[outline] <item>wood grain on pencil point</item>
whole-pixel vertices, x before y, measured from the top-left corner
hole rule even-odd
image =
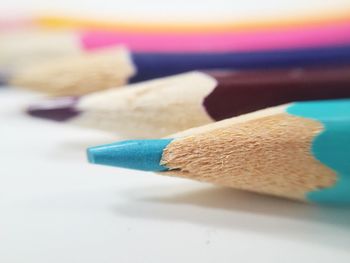
[[[175,140],[165,149],[162,160],[162,164],[169,168],[168,174],[240,189],[272,195],[288,197],[292,199],[305,200],[306,194],[319,188],[331,186],[335,183],[336,177],[334,172],[314,158],[310,151],[312,142],[316,134],[322,132],[322,125],[315,121],[294,117],[281,112],[270,116],[261,117],[244,122],[231,125],[200,134]],[[172,172],[172,168],[178,169]]]
[[[350,194],[348,190],[350,181],[350,168],[349,164],[350,144],[349,136],[350,126],[350,99],[292,103],[294,104],[272,108],[226,120],[213,124],[197,128],[175,135],[176,139],[165,149],[161,163],[169,168],[167,173],[175,175],[256,192],[326,204],[350,204]]]
[[[82,96],[75,106],[82,114],[70,120],[70,123],[104,130],[116,133],[127,138],[148,138],[161,137],[167,134],[191,127],[208,123],[212,121],[205,111],[202,105],[202,100],[216,85],[215,79],[201,72],[191,72],[177,76],[168,77],[131,85],[127,87],[119,89],[113,89]],[[54,101],[42,101],[44,107]],[[56,107],[53,102],[52,108]]]
[[[350,204],[350,194],[348,190],[350,179],[350,168],[348,164],[350,149],[349,133],[350,127],[350,99],[345,100],[300,102],[274,107],[181,132],[170,136],[170,141],[161,147],[162,152],[159,164],[168,169],[160,172],[166,175],[173,175],[240,189],[299,200],[321,203],[342,204]],[[130,151],[123,157],[141,164],[143,159],[136,155],[142,153],[142,146],[139,152],[133,148],[131,154],[138,157],[129,159]],[[105,153],[113,157],[113,151]],[[118,160],[111,159],[118,166]],[[124,146],[134,141],[127,141]],[[118,149],[118,159],[121,153]],[[153,144],[154,140],[147,142]]]
[[[73,96],[80,95],[99,90],[120,86],[126,83],[133,74],[135,70],[128,53],[124,48],[114,48],[112,49],[97,51],[93,53],[81,54],[68,58],[56,59],[50,62],[41,63],[35,64],[31,67],[20,70],[10,81],[11,85],[35,90],[47,93],[51,95],[60,96]]]
[[[131,85],[121,89],[111,89],[82,96],[75,106],[82,114],[70,119],[69,123],[116,133],[127,138],[147,138],[162,137],[172,133],[261,109],[293,101],[315,100],[339,98],[350,98],[350,67],[333,67],[331,68],[300,68],[285,70],[237,71],[225,71],[191,72],[175,76],[157,79]],[[43,101],[44,109],[50,102]]]

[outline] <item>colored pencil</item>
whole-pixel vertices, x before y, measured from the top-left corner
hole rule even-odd
[[[308,66],[334,65],[347,64],[350,62],[350,46],[334,46],[318,48],[292,49],[278,50],[274,51],[244,52],[188,53],[133,53],[131,59],[137,70],[137,74],[129,82],[137,82],[150,79],[182,73],[187,71],[196,70],[221,69],[250,69],[273,68],[299,67]]]
[[[335,23],[319,26],[308,26],[283,29],[266,29],[264,30],[215,33],[216,32],[204,33],[193,33],[191,34],[178,32],[164,33],[141,33],[98,31],[87,31],[82,34],[82,44],[85,49],[92,49],[120,44],[124,44],[132,51],[174,52],[196,52],[200,51],[205,52],[223,52],[256,51],[282,49],[317,47],[321,47],[333,45],[339,45],[350,44],[350,21]]]
[[[192,72],[132,85],[126,89],[112,89],[83,96],[45,100],[29,107],[27,111],[32,116],[105,130],[130,138],[149,138],[160,137],[186,129],[265,108],[295,101],[343,98],[350,98],[350,66],[344,67],[316,68],[298,68],[282,70]]]
[[[88,149],[88,159],[92,163],[150,171],[163,172],[164,175],[172,175],[260,193],[293,199],[318,203],[337,204],[350,204],[350,136],[350,100],[327,101],[299,102],[271,108],[186,131],[165,139],[151,140],[130,140],[94,147]]]
[[[112,19],[101,19],[90,17],[74,17],[66,15],[39,15],[34,17],[35,23],[45,28],[58,28],[92,30],[90,29],[99,30],[134,32],[221,32],[244,31],[249,30],[272,29],[296,27],[302,27],[306,25],[324,25],[330,23],[335,23],[349,21],[350,17],[349,12],[349,6],[344,6],[343,8],[335,10],[320,11],[314,12],[310,12],[302,14],[294,12],[294,14],[282,14],[267,18],[263,17],[255,19],[251,17],[242,19],[234,19],[227,21],[217,21],[181,22],[164,22],[136,21]]]
[[[9,79],[9,84],[34,90],[58,96],[77,95],[121,85],[126,81],[127,77],[136,72],[130,80],[131,83],[161,77],[168,76],[194,70],[225,69],[249,69],[278,68],[329,65],[341,65],[350,63],[350,46],[334,46],[322,48],[294,49],[260,52],[243,52],[233,53],[229,52],[201,53],[133,53],[129,55],[123,52],[114,56],[103,55],[99,57],[99,53],[108,54],[101,50],[96,53],[79,55],[72,57],[53,60],[47,63],[39,63],[23,69],[17,72]]]
[[[12,75],[8,76],[7,82],[9,85],[26,88],[56,96],[73,95],[80,95],[95,91],[123,85],[127,83],[129,78],[134,74],[135,68],[130,62],[129,54],[127,50],[123,48],[111,48],[83,54],[73,55],[69,57],[56,58],[48,62],[35,63],[27,67],[22,68]]]
[[[81,17],[65,15],[49,14],[36,14],[16,16],[5,14],[1,14],[0,21],[0,31],[3,30],[25,28],[29,26],[33,26],[37,28],[50,29],[89,30],[107,30],[109,31],[142,33],[146,32],[155,33],[166,33],[170,32],[175,33],[197,33],[201,32],[208,33],[225,33],[235,31],[252,31],[264,29],[276,29],[301,28],[305,26],[322,26],[331,23],[342,23],[350,21],[349,10],[349,6],[344,6],[340,9],[304,13],[304,14],[297,13],[281,14],[268,18],[264,17],[258,18],[240,19],[234,18],[233,20],[213,21],[172,22],[156,21],[152,22],[148,21],[136,21],[112,19],[104,19],[92,17]]]
[[[22,32],[7,33],[0,36],[0,69],[15,69],[38,61],[44,61],[52,58],[70,55],[103,48],[121,45],[125,45],[133,52],[227,52],[258,51],[282,49],[321,47],[325,47],[335,45],[350,45],[350,22],[344,23],[336,23],[319,26],[306,26],[302,28],[278,29],[271,29],[255,31],[215,33],[163,33],[144,33],[88,31],[77,32],[73,31],[61,31],[29,30]]]
[[[14,71],[35,63],[49,61],[52,59],[64,57],[64,56],[68,57],[72,55],[80,54],[85,51],[84,46],[81,44],[78,33],[70,31],[50,31],[38,29],[18,31],[5,33],[0,35],[0,71]]]

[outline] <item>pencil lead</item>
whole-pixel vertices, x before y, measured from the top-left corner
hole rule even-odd
[[[160,163],[162,157],[163,151],[172,140],[173,139],[156,139],[152,140],[130,140],[118,142],[110,144],[87,148],[88,161],[91,163],[133,169],[148,171],[165,171],[169,169],[161,164]]]
[[[41,102],[35,105],[31,105],[27,110],[27,113],[32,116],[40,118],[49,119],[57,121],[66,121],[80,114],[80,111],[75,107],[78,101],[78,97],[63,97],[58,99],[52,99]]]

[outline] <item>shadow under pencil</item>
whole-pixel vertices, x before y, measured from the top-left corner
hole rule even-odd
[[[183,186],[178,187],[181,192],[169,195],[169,191],[174,193],[176,186],[170,187],[131,189],[126,194],[127,204],[115,206],[114,211],[131,217],[155,219],[160,220],[180,221],[227,231],[238,229],[244,229],[248,231],[270,236],[277,236],[310,242],[323,245],[333,246],[347,250],[350,239],[350,210],[345,207],[334,207],[320,206],[271,197],[229,188],[209,187],[183,192]],[[138,197],[136,193],[142,193]]]

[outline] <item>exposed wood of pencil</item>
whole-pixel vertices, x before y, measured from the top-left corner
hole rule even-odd
[[[44,62],[49,61],[54,58],[67,57],[78,54],[82,52],[80,45],[75,34],[69,31],[52,31],[34,29],[30,30],[7,32],[4,34],[0,35],[0,70],[17,70],[23,67],[29,66],[34,63]]]
[[[336,178],[336,174],[313,157],[310,149],[314,137],[323,130],[322,125],[316,121],[293,116],[285,113],[286,106],[278,107],[264,110],[193,129],[175,135],[176,139],[168,145],[163,154],[161,163],[172,170],[163,173],[178,176],[251,191],[294,199],[305,200],[305,194],[317,189],[334,185]]]
[[[124,89],[112,89],[102,92],[93,93],[83,97],[79,102],[78,109],[85,113],[81,115],[81,118],[78,117],[71,121],[78,125],[98,128],[117,133],[122,136],[136,138],[152,138],[161,137],[171,133],[212,122],[210,118],[206,113],[202,103],[203,98],[215,87],[215,80],[200,72],[190,72],[190,73],[152,80],[141,83],[131,85]]]
[[[129,78],[134,74],[135,70],[128,53],[125,48],[115,48],[104,50],[76,55],[68,58],[54,59],[49,62],[41,63],[37,63],[23,69],[16,73],[10,81],[11,85],[17,86],[47,93],[51,95],[60,96],[64,96],[68,95],[72,96],[84,94],[99,90],[120,86],[126,84]]]

